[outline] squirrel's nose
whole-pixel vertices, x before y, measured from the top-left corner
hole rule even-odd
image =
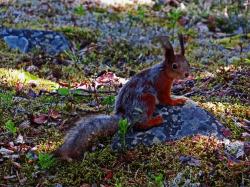
[[[188,77],[189,75],[189,73],[185,73],[185,77]]]

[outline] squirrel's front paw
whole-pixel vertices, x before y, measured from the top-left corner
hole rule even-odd
[[[164,104],[171,105],[169,106],[183,105],[186,103],[187,99],[183,98],[180,98],[176,99],[171,99],[165,100]]]
[[[184,105],[186,103],[187,99],[181,98],[177,99],[173,99],[172,102],[173,100],[173,106],[176,105]]]

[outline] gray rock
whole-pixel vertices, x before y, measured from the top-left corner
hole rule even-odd
[[[225,143],[225,148],[226,148],[225,152],[226,150],[230,155],[235,157],[237,158],[241,157],[245,155],[244,148],[244,142],[240,141],[236,141],[232,142],[228,141],[229,142]]]
[[[142,132],[136,131],[132,129],[127,133],[126,138],[126,144],[127,148],[133,148],[139,145],[144,145],[149,146],[173,140],[177,140],[185,137],[199,134],[209,136],[214,136],[220,139],[224,138],[222,131],[224,127],[208,112],[200,107],[192,100],[188,99],[185,105],[181,106],[166,106],[158,105],[155,115],[162,115],[164,119],[164,123],[160,126]],[[113,138],[112,146],[113,150],[121,148],[120,140],[118,133]]]
[[[209,30],[206,24],[205,24],[201,22],[200,22],[196,24],[196,26],[199,32],[209,32]]]
[[[10,48],[14,49],[18,49],[22,52],[25,53],[30,51],[33,49],[38,49],[49,54],[50,55],[57,55],[57,54],[66,50],[69,49],[69,45],[70,45],[67,39],[60,33],[55,32],[51,31],[33,30],[23,29],[17,30],[19,29],[12,29],[8,28],[0,27],[0,38],[3,38],[6,43]]]
[[[30,72],[34,72],[38,70],[38,67],[33,65],[29,66],[26,68],[26,71]]]
[[[235,62],[238,62],[242,59],[239,57],[234,56],[228,59],[228,63],[231,64]]]
[[[186,187],[198,187],[202,185],[200,183],[196,183],[192,182],[192,181],[189,176],[190,175],[186,175],[184,172],[181,172],[177,173],[176,177],[172,179],[171,179],[166,183],[169,184],[164,186],[179,187],[179,186]]]
[[[11,36],[6,36],[3,38],[6,43],[10,48],[14,49],[18,49],[22,52],[24,53],[28,51],[29,41],[25,38],[23,37],[15,36],[9,35]]]

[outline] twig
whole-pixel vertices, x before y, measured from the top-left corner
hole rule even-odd
[[[195,90],[184,94],[184,96],[189,97],[187,96],[191,96],[195,94],[201,92],[199,90]]]
[[[18,170],[16,170],[16,174],[20,185],[22,185],[22,183],[21,183],[19,175]]]
[[[0,132],[0,136],[9,134],[9,132],[2,132],[1,134]]]
[[[95,90],[97,91],[93,90],[79,89],[76,90],[80,90],[87,93],[100,93],[104,94],[113,93],[117,93],[117,91],[113,90],[103,91],[99,91]],[[77,93],[77,95],[83,95],[78,93]]]
[[[97,114],[101,112],[104,112],[106,110],[104,109],[93,110],[87,109],[81,109],[77,108],[77,111],[82,112],[90,113]]]

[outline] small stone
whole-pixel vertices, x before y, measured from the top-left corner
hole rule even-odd
[[[11,158],[12,160],[16,160],[20,158],[20,155],[18,154],[13,154],[8,157],[6,158]]]
[[[19,144],[24,144],[25,142],[23,136],[20,134],[19,134],[16,140],[16,143]]]
[[[38,67],[33,65],[29,66],[26,68],[26,71],[30,72],[34,72],[38,70]]]
[[[197,159],[190,156],[180,156],[180,158],[179,158],[182,163],[185,164],[186,163],[191,166],[200,166],[200,162],[201,164],[200,160]]]
[[[172,115],[172,118],[173,122],[177,122],[178,118],[178,116],[176,115]]]
[[[25,120],[27,121],[23,121],[19,126],[19,128],[24,129],[29,129],[30,128],[30,124],[31,124],[29,120]]]
[[[156,137],[154,137],[152,141],[153,144],[156,144],[161,143],[160,139]]]
[[[197,28],[199,32],[208,32],[209,30],[206,24],[202,23],[203,22],[198,22],[196,25]]]
[[[234,141],[236,142],[230,142],[230,143],[225,146],[227,147],[225,147],[227,152],[232,155],[236,157],[237,158],[238,158],[244,155],[244,142],[238,141]]]
[[[9,155],[14,153],[14,151],[4,148],[1,148],[0,151],[1,154],[4,155]]]
[[[85,183],[80,186],[81,187],[91,187],[91,185],[86,183]]]
[[[49,34],[45,35],[46,38],[49,39],[53,39],[53,34]]]
[[[250,138],[250,133],[246,132],[245,132],[241,134],[242,138]]]
[[[54,127],[58,125],[58,122],[48,122],[47,126],[51,127],[55,126]]]
[[[13,102],[18,102],[16,103],[24,102],[28,101],[28,99],[21,97],[17,97],[19,96],[13,98]]]
[[[13,141],[10,141],[9,144],[9,146],[13,148],[15,146]]]
[[[131,143],[132,145],[136,145],[137,144],[137,140],[133,140]]]

